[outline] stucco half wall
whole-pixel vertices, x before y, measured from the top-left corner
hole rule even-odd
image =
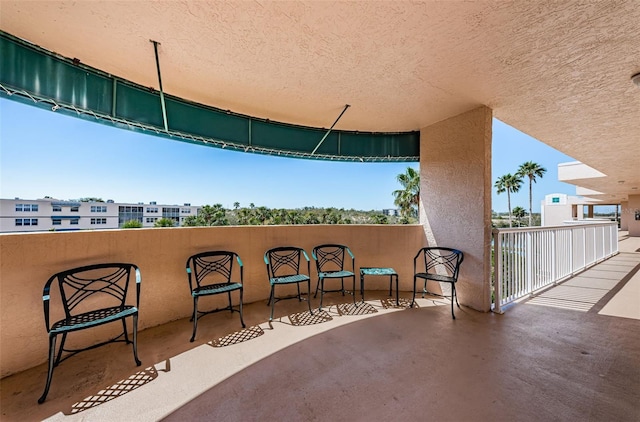
[[[419,225],[298,225],[292,226],[262,226],[167,228],[14,234],[0,234],[0,378],[46,362],[48,343],[43,314],[42,289],[47,279],[56,272],[79,266],[105,262],[130,262],[139,266],[142,277],[139,329],[143,329],[190,316],[192,308],[185,269],[187,257],[200,251],[220,249],[235,251],[242,257],[245,271],[245,303],[268,300],[269,289],[263,255],[270,247],[290,245],[302,247],[311,255],[312,247],[322,243],[339,243],[349,245],[355,256],[356,272],[360,266],[392,266],[399,273],[400,289],[406,292],[412,290],[413,257],[418,249],[425,245],[424,232]],[[119,324],[109,324],[95,329],[74,333],[67,341],[69,347],[94,344],[119,331]],[[311,261],[312,285],[315,289],[316,271]],[[210,299],[220,300],[219,306],[225,306],[224,297]],[[176,333],[188,341],[189,333]],[[216,302],[210,301],[211,307],[217,307]],[[283,289],[279,294],[287,294]]]
[[[457,290],[460,302],[477,310],[489,312],[491,304],[490,260],[491,230],[491,158],[492,110],[484,106],[421,129],[420,166],[421,186],[420,221],[424,228],[428,244],[462,249],[464,257]]]

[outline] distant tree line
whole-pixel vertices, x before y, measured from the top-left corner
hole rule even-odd
[[[247,207],[241,207],[239,202],[235,202],[232,209],[226,209],[222,204],[204,205],[197,214],[185,218],[182,223],[182,227],[205,226],[253,225],[346,224],[410,224],[418,222],[418,211],[420,184],[419,172],[409,166],[405,173],[400,174],[395,177],[403,188],[392,192],[394,203],[399,208],[400,216],[389,216],[377,211],[369,211],[337,209],[332,207],[326,208],[306,207],[298,209],[270,208],[262,206],[257,207],[252,203]],[[175,220],[168,218],[160,218],[154,223],[154,227],[173,227],[179,225]],[[124,222],[123,228],[137,228],[142,227],[142,223],[136,220]]]
[[[237,201],[232,209],[226,209],[220,204],[206,205],[201,208],[198,214],[187,217],[183,221],[182,226],[216,226],[239,225],[288,225],[311,224],[392,224],[396,223],[396,218],[387,216],[377,211],[362,211],[331,208],[324,208],[306,207],[299,209],[270,208],[262,206],[256,207],[253,203],[246,207],[241,207]],[[158,219],[156,226],[160,225]]]

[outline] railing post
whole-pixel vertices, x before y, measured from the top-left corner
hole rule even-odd
[[[502,254],[502,234],[497,231],[493,231],[494,267],[494,313],[504,314],[501,308],[502,300],[502,267],[503,263]]]
[[[556,246],[557,238],[559,231],[554,229],[552,233],[551,246],[551,279],[555,285],[556,281],[557,265],[558,258],[556,254]]]
[[[526,282],[527,290],[530,296],[532,296],[533,287],[532,289],[533,282],[532,277],[533,279],[533,264],[532,241],[532,232],[526,232],[526,243],[526,278],[527,278]]]
[[[583,229],[583,264],[584,268],[586,268],[587,256],[586,257],[587,239],[587,230],[585,226]]]

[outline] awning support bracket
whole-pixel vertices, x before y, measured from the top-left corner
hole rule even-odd
[[[344,108],[340,114],[329,129],[322,138],[311,153],[311,155],[314,155],[317,150],[321,145],[333,129],[342,116],[350,106],[349,104],[346,104]]]
[[[159,85],[159,90],[162,112],[163,122],[165,131],[168,131],[168,123],[164,96],[161,75],[158,51],[158,46],[160,43],[154,40],[150,40],[154,46],[155,57],[157,68],[158,77]]]

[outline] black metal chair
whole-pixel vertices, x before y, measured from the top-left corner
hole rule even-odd
[[[226,310],[239,312],[242,328],[246,327],[243,318],[243,264],[240,258],[235,252],[225,251],[207,251],[190,256],[187,260],[186,267],[191,295],[193,299],[193,331],[190,343],[195,340],[198,318],[207,314]],[[229,307],[207,311],[198,311],[198,302],[200,297],[222,294],[228,294]],[[239,289],[239,309],[234,309],[231,296],[231,292]],[[238,263],[239,273],[239,281],[232,281],[235,261]]]
[[[268,325],[272,328],[272,324],[275,302],[280,300],[296,298],[297,297],[299,301],[303,300],[300,293],[300,283],[307,282],[308,291],[308,295],[307,299],[309,311],[313,316],[311,308],[310,297],[310,260],[305,250],[298,247],[287,246],[273,248],[266,251],[264,257],[269,281],[271,288],[270,297],[267,305],[271,305],[271,311]],[[297,284],[297,296],[276,298],[275,295],[275,285]],[[306,260],[307,274],[301,273],[301,266],[300,264],[302,256]]]
[[[48,375],[44,391],[37,403],[43,403],[48,395],[54,368],[68,358],[82,351],[92,349],[108,343],[122,341],[130,344],[125,318],[131,317],[133,321],[133,352],[136,365],[141,365],[137,352],[137,327],[141,277],[137,265],[125,263],[105,263],[75,268],[57,273],[50,277],[43,288],[43,300],[45,323],[49,339]],[[64,344],[69,333],[121,320],[124,331],[115,338],[81,349],[64,349]],[[57,280],[58,294],[61,299],[61,307],[50,305],[51,287],[53,280]],[[136,283],[135,304],[131,303],[132,299],[128,293],[132,272]],[[64,318],[50,325],[50,315],[52,311],[56,315],[60,315],[64,312]],[[56,356],[56,339],[61,334],[62,339]],[[70,353],[62,359],[63,352]]]
[[[349,247],[338,244],[322,244],[313,248],[312,255],[315,261],[318,275],[318,281],[314,297],[316,298],[319,290],[321,295],[319,310],[322,310],[323,297],[325,292],[342,292],[343,297],[345,293],[344,284],[344,278],[352,278],[353,282],[353,289],[352,291],[354,304],[356,303],[355,294],[355,258]],[[334,290],[326,290],[324,287],[325,279],[340,279],[342,288]],[[351,270],[345,270],[345,250],[351,258]]]
[[[460,251],[455,249],[443,247],[425,247],[420,249],[414,259],[414,279],[413,298],[411,304],[411,308],[415,304],[416,283],[419,278],[424,280],[424,284],[422,298],[427,293],[438,296],[450,297],[451,301],[451,311],[453,319],[455,319],[453,304],[454,300],[459,309],[460,307],[457,297],[456,290],[456,285],[461,264],[464,258],[464,254]],[[441,283],[447,283],[451,285],[451,295],[441,295],[429,292],[426,288],[428,279],[434,281]],[[418,259],[424,263],[424,271],[418,271]]]

